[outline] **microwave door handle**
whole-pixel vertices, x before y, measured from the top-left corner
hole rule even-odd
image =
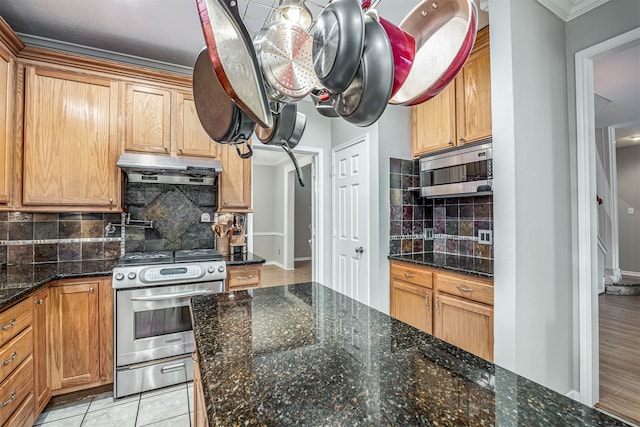
[[[131,301],[156,301],[172,299],[181,298],[186,298],[201,295],[206,295],[216,293],[210,290],[201,290],[199,291],[194,291],[181,293],[169,294],[154,295],[150,296],[134,297],[130,298]]]

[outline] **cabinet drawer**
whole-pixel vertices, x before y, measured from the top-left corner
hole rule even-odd
[[[391,262],[391,278],[394,279],[415,284],[424,287],[429,288],[433,288],[433,275],[431,271],[420,267],[397,262]]]
[[[32,309],[29,298],[20,303],[15,305],[8,309],[0,313],[0,345],[4,344],[32,323]]]
[[[260,286],[261,279],[261,266],[234,266],[228,268],[228,286],[229,290],[235,290]]]
[[[458,296],[493,306],[494,296],[494,290],[491,281],[487,280],[467,278],[457,275],[452,275],[445,273],[438,273],[436,282],[438,291]]]
[[[2,381],[32,353],[33,347],[32,327],[28,327],[24,331],[0,348],[0,381]]]
[[[30,393],[20,406],[9,419],[6,424],[7,426],[16,427],[31,427],[35,421],[34,406],[34,400],[33,393]]]
[[[27,396],[32,393],[33,385],[33,359],[30,355],[0,386],[0,424],[2,424],[20,407],[20,403],[24,401]]]

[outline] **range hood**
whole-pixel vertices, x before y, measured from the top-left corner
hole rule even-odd
[[[129,182],[182,184],[199,185],[213,185],[216,177],[222,170],[220,161],[212,159],[201,159],[144,154],[122,153],[116,163],[127,175]]]

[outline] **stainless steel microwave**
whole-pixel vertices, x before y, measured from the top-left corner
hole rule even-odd
[[[429,198],[480,195],[492,194],[493,173],[492,168],[492,142],[487,142],[463,147],[435,155],[420,158],[420,176],[421,196]]]

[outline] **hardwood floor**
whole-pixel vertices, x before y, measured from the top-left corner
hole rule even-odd
[[[604,410],[640,425],[640,296],[621,296],[604,294],[599,296],[600,366],[600,401],[596,406]]]
[[[261,286],[263,287],[310,282],[312,277],[312,265],[311,261],[299,261],[294,263],[294,270],[285,270],[274,265],[263,265],[262,269]]]

